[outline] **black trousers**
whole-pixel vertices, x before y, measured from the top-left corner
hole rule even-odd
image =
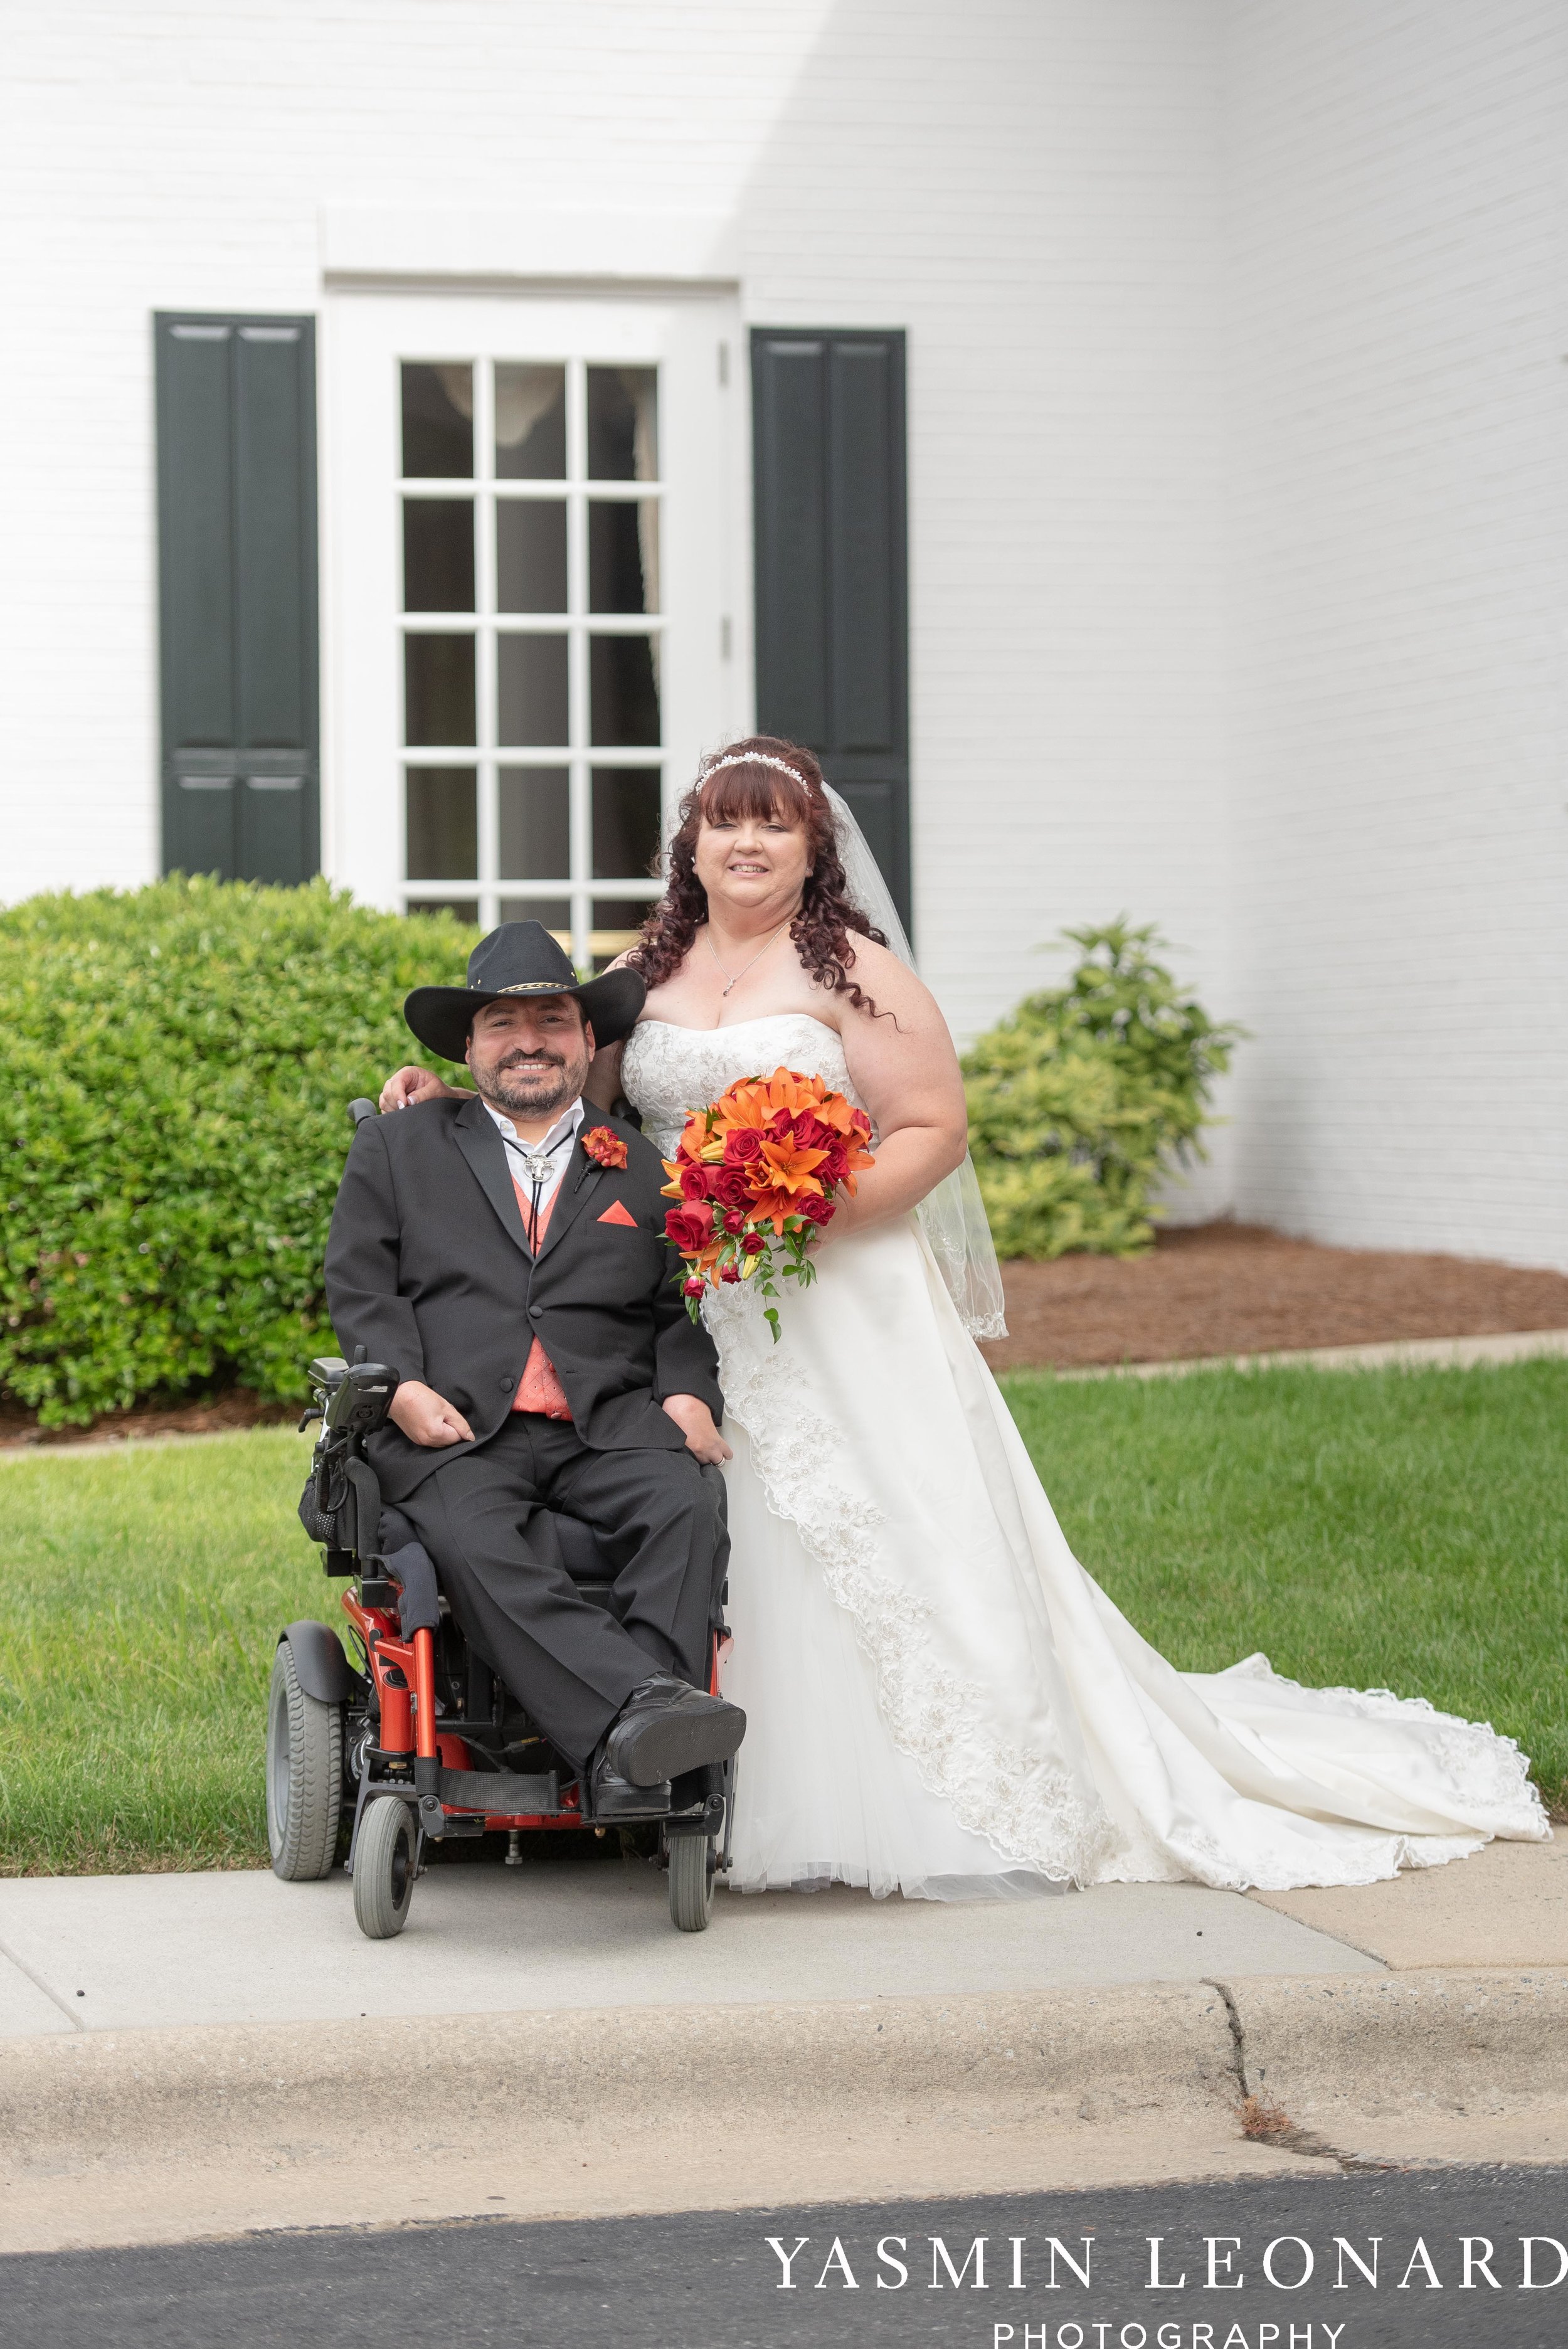
[[[514,1413],[488,1444],[443,1464],[400,1505],[437,1562],[449,1602],[462,1630],[549,1738],[573,1761],[584,1764],[632,1691],[658,1668],[706,1688],[709,1629],[729,1555],[722,1495],[688,1450],[591,1450],[569,1423]],[[624,1561],[614,1578],[620,1621],[581,1597],[563,1562],[552,1511],[583,1520]]]

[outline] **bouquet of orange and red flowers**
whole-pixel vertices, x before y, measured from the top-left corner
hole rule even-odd
[[[807,1252],[816,1235],[834,1218],[840,1192],[854,1195],[856,1171],[872,1164],[870,1118],[819,1079],[778,1068],[771,1077],[745,1080],[689,1118],[674,1159],[663,1162],[671,1179],[663,1194],[681,1202],[665,1214],[665,1235],[685,1261],[680,1288],[694,1322],[706,1288],[755,1280],[765,1298],[777,1298],[780,1278],[806,1287],[816,1276]],[[777,1306],[763,1309],[776,1341],[780,1334]]]

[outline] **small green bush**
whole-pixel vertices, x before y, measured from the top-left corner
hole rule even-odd
[[[472,936],[449,916],[396,917],[357,907],[322,883],[289,891],[177,877],[135,892],[36,897],[0,915],[0,1387],[50,1424],[78,1423],[150,1394],[236,1382],[279,1400],[303,1394],[302,1362],[331,1345],[320,1278],[327,1224],[350,1133],[345,1105],[418,1052],[399,1012],[411,986],[459,978]]]
[[[1063,934],[1081,953],[1067,985],[1033,995],[976,1042],[964,1061],[975,1165],[998,1251],[1005,1256],[1047,1259],[1076,1251],[1126,1256],[1143,1251],[1153,1240],[1149,1195],[1158,1175],[1174,1164],[1201,1159],[1212,1079],[1225,1069],[1243,1030],[1214,1023],[1196,1001],[1182,998],[1170,971],[1151,957],[1166,945],[1152,927],[1131,928],[1123,921]]]

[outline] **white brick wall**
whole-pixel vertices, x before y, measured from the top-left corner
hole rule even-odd
[[[1222,926],[1215,384],[1216,14],[1196,0],[845,0],[840,6],[511,0],[301,0],[115,10],[68,0],[11,0],[6,54],[17,119],[4,164],[11,326],[8,527],[20,607],[4,625],[17,660],[4,893],[145,877],[156,868],[156,679],[149,313],[160,306],[314,309],[321,302],[316,222],[321,205],[655,207],[736,214],[747,315],[760,323],[902,324],[910,331],[913,699],[919,926],[923,953],[957,1026],[974,1030],[1042,977],[1032,949],[1065,923],[1130,909],[1164,921],[1216,985]]]
[[[1250,1021],[1219,1166],[1186,1196],[1328,1237],[1568,1264],[1561,884],[1568,843],[1561,695],[1568,584],[1563,297],[1568,17],[1542,0],[246,0],[139,6],[9,0],[0,207],[8,331],[0,409],[7,562],[0,571],[6,714],[0,895],[145,878],[157,868],[157,683],[150,313],[157,307],[320,309],[320,212],[342,205],[521,215],[560,206],[731,215],[747,316],[758,323],[898,324],[909,329],[916,885],[922,956],[958,1030],[972,1032],[1057,965],[1032,951],[1062,926],[1126,911],[1161,922],[1215,1009]]]
[[[1032,952],[1066,925],[1130,911],[1165,925],[1207,984],[1222,987],[1216,370],[1217,88],[1214,12],[1190,5],[895,6],[860,0],[838,9],[784,109],[748,189],[747,304],[779,324],[829,316],[903,323],[910,332],[913,713],[918,929],[923,961],[961,1030],[979,1028],[1057,966]]]
[[[1243,1214],[1325,1238],[1568,1265],[1568,961],[1563,949],[1568,819],[1563,683],[1568,639],[1568,17],[1556,1],[1246,0],[1230,17],[1228,88],[1235,730],[1233,760],[1238,1009],[1257,1031],[1237,1083],[1237,1206]]]

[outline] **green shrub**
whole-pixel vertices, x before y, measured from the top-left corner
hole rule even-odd
[[[1153,927],[1131,928],[1124,921],[1064,933],[1081,956],[1067,984],[1032,996],[977,1041],[964,1061],[974,1159],[997,1248],[1003,1256],[1052,1258],[1072,1251],[1128,1256],[1147,1248],[1152,1238],[1149,1195],[1161,1171],[1205,1156],[1201,1141],[1212,1081],[1227,1067],[1241,1028],[1215,1024],[1197,1002],[1181,996],[1171,974],[1151,956],[1165,946]]]
[[[320,1281],[324,1240],[350,1133],[345,1105],[418,1051],[399,1013],[412,985],[459,978],[472,936],[449,916],[397,917],[356,907],[322,882],[294,891],[174,878],[135,892],[37,897],[0,915],[0,1387],[51,1424],[80,1423],[152,1393],[236,1381],[280,1400],[302,1394],[301,1363],[332,1344]]]

